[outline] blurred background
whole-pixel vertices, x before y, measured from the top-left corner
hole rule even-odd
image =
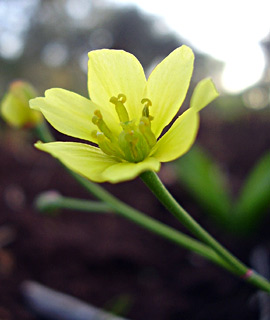
[[[238,98],[239,107],[261,110],[269,107],[269,23],[268,14],[270,4],[266,1],[237,1],[217,2],[209,0],[202,2],[196,0],[175,2],[170,0],[165,3],[149,1],[75,0],[42,1],[38,0],[0,0],[0,7],[0,52],[1,76],[0,81],[1,95],[6,91],[9,82],[15,78],[23,77],[33,83],[42,93],[45,89],[56,86],[74,90],[86,94],[87,53],[91,50],[102,48],[110,48],[123,49],[132,53],[139,59],[148,72],[170,52],[183,43],[192,47],[196,53],[196,64],[194,82],[206,76],[212,77],[222,95],[231,96],[226,105]]]
[[[31,82],[41,96],[47,88],[60,87],[87,96],[87,52],[102,48],[122,49],[134,54],[142,64],[147,74],[173,50],[184,43],[195,51],[195,70],[185,104],[187,107],[194,86],[205,77],[212,77],[221,96],[201,113],[201,126],[194,152],[173,164],[164,165],[160,173],[161,177],[182,204],[206,227],[248,264],[254,248],[258,245],[270,248],[269,223],[270,172],[268,155],[270,146],[270,2],[266,0],[249,1],[179,0],[154,1],[149,0],[0,0],[0,101],[13,80],[22,79]],[[131,319],[220,319],[257,319],[261,311],[257,303],[250,303],[254,290],[212,265],[173,245],[148,233],[116,216],[67,212],[50,217],[37,214],[31,205],[39,192],[55,189],[67,196],[89,198],[52,158],[35,150],[31,144],[37,139],[26,130],[13,130],[0,119],[0,224],[0,319],[39,319],[26,308],[20,293],[20,285],[25,280],[33,280],[80,298],[101,308],[117,312]],[[104,185],[112,192],[126,202],[172,226],[182,229],[151,196],[138,180],[117,185]],[[1,245],[3,231],[8,230],[9,240]],[[231,217],[232,212],[238,212],[239,220]],[[254,206],[246,198],[252,199]],[[195,304],[198,310],[194,315]],[[256,196],[263,193],[264,198]]]

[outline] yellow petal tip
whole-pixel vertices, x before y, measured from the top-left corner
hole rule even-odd
[[[205,78],[198,83],[194,90],[193,94],[191,98],[190,107],[196,111],[198,112],[210,103],[219,96],[219,94],[211,78]]]

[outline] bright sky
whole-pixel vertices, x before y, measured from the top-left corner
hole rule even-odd
[[[135,4],[148,13],[159,16],[166,25],[172,30],[176,31],[180,36],[197,49],[214,57],[226,63],[223,74],[222,79],[223,86],[226,91],[237,93],[257,82],[261,78],[265,65],[265,60],[264,55],[259,43],[263,39],[270,33],[270,0],[202,0],[167,0],[163,1],[153,0],[108,0],[108,2],[116,4]]]
[[[155,0],[105,0],[106,4],[123,5],[131,4],[139,6],[142,10],[151,15],[159,17],[162,25],[166,25],[168,29],[178,33],[181,38],[198,50],[208,54],[219,60],[226,62],[222,77],[222,84],[225,91],[238,93],[257,82],[262,76],[265,65],[265,59],[260,42],[270,34],[270,0]],[[23,49],[22,35],[27,30],[29,23],[29,14],[36,6],[39,0],[20,0],[20,6],[15,6],[17,0],[10,1],[0,0],[0,17],[4,17],[0,24],[0,55],[8,59],[13,59],[20,55]],[[72,14],[82,18],[88,13],[91,6],[91,0],[66,0],[66,7]]]

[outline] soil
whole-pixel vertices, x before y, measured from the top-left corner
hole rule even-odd
[[[49,287],[74,296],[95,306],[109,310],[118,303],[124,303],[125,311],[123,315],[132,320],[174,320],[178,319],[191,320],[240,320],[259,319],[260,312],[256,289],[209,262],[113,214],[87,213],[64,210],[53,215],[45,215],[37,212],[33,207],[33,201],[40,192],[57,189],[62,195],[87,199],[92,197],[70,177],[60,165],[49,156],[34,149],[31,143],[35,140],[26,132],[6,130],[1,131],[0,156],[0,242],[3,230],[12,231],[11,237],[0,251],[0,320],[16,319],[29,320],[37,319],[26,306],[21,295],[20,288],[23,280],[33,280]],[[270,122],[253,114],[233,123],[214,121],[209,118],[202,119],[198,140],[226,169],[232,183],[232,190],[236,193],[248,172],[263,153],[270,149]],[[185,190],[173,179],[165,179],[168,187],[179,202],[209,231],[222,243],[246,263],[250,264],[250,255],[256,246],[262,245],[270,250],[269,217],[265,217],[265,223],[250,238],[238,238],[227,233],[214,224],[191,199]],[[122,200],[155,218],[183,231],[183,227],[157,202],[140,180],[115,185],[103,184],[107,189]],[[166,164],[160,173],[162,177],[167,177]]]

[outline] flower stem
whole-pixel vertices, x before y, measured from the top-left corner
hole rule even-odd
[[[83,186],[99,200],[103,201],[113,209],[113,211],[127,219],[144,228],[162,237],[167,239],[172,242],[175,243],[184,248],[194,252],[202,256],[225,269],[230,270],[233,274],[236,271],[213,250],[206,245],[158,221],[131,207],[121,201],[112,195],[99,185],[95,184],[88,180],[73,172],[69,173]]]
[[[113,211],[106,203],[99,201],[92,201],[73,198],[65,197],[55,192],[48,191],[41,194],[35,199],[35,207],[40,211],[44,212],[49,211],[53,211],[59,209],[64,209],[82,211],[93,212],[108,213]]]
[[[231,266],[235,274],[239,276],[246,281],[251,283],[261,289],[265,291],[270,292],[270,283],[264,278],[252,271],[220,244],[204,229],[180,206],[165,187],[158,177],[157,174],[151,171],[148,171],[141,174],[141,178],[148,187],[161,203],[195,236],[206,244],[214,250],[227,264]]]
[[[43,121],[34,128],[36,129],[34,129],[38,137],[44,142],[49,142],[54,141],[54,138],[50,131],[46,122],[44,121]]]

